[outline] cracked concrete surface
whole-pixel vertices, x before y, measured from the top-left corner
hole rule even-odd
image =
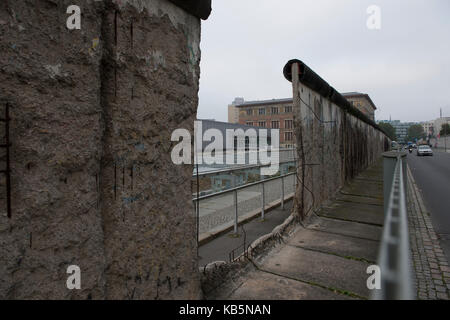
[[[347,185],[343,189],[332,202],[317,212],[306,226],[298,226],[293,234],[285,238],[282,243],[276,246],[266,254],[255,259],[240,272],[231,275],[223,285],[208,293],[206,298],[213,299],[324,299],[328,300],[357,299],[368,299],[370,294],[366,284],[368,276],[366,269],[376,261],[382,228],[380,224],[383,214],[382,177],[382,165],[381,161],[368,169]],[[346,190],[352,190],[352,196],[345,195]],[[342,219],[338,212],[344,213]],[[350,218],[345,212],[351,213]]]

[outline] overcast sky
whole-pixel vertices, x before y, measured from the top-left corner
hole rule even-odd
[[[302,60],[332,86],[341,92],[357,91],[369,94],[377,107],[376,119],[399,119],[403,121],[422,121],[439,118],[439,109],[443,108],[444,116],[450,116],[450,0],[226,0],[212,0],[213,10],[209,19],[202,22],[202,54],[198,117],[227,121],[227,105],[237,97],[244,97],[246,101],[292,97],[291,84],[283,78],[282,69],[288,60],[294,58]],[[371,4],[381,8],[381,30],[369,30],[366,25],[369,15],[366,11]]]

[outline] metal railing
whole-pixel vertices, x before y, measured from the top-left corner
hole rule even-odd
[[[281,197],[280,195],[281,208],[284,209],[286,196],[285,191],[285,181],[286,177],[297,175],[296,172],[290,172],[267,178],[262,178],[258,181],[244,184],[238,186],[236,182],[237,175],[233,173],[244,170],[259,168],[270,165],[254,165],[250,166],[236,167],[205,172],[198,174],[204,176],[218,174],[229,173],[234,179],[233,187],[217,192],[196,197],[192,199],[193,202],[197,220],[197,230],[199,224],[198,222],[200,218],[199,212],[200,208],[200,201],[218,197],[232,193],[233,195],[233,204],[234,218],[233,216],[234,233],[238,233],[239,218],[238,197],[238,191],[246,189],[256,186],[260,186],[261,193],[260,200],[261,219],[264,219],[267,202],[266,200],[265,193],[266,184],[272,181],[281,180]],[[279,164],[285,164],[292,163],[295,168],[297,160],[287,161]],[[294,179],[293,190],[295,190],[296,179]],[[199,233],[198,229],[197,233]]]
[[[270,164],[237,164],[232,166],[220,168],[213,167],[209,170],[205,170],[197,172],[199,176],[207,176],[217,174],[244,170],[247,169],[258,168],[270,166]],[[296,162],[296,155],[295,153],[296,149],[292,148],[286,148],[282,149],[279,149],[278,152],[280,156],[278,163],[280,165],[293,162]],[[198,175],[194,168],[193,178]],[[244,152],[247,156],[244,156],[244,161],[248,155],[248,151]],[[283,153],[288,155],[282,156]],[[281,158],[289,158],[284,160]]]
[[[381,275],[381,288],[374,291],[372,298],[379,300],[405,300],[414,299],[412,284],[411,259],[409,243],[408,224],[406,200],[406,164],[404,161],[406,154],[399,152],[389,152],[384,154],[384,211],[385,215],[384,224],[378,259]]]
[[[6,158],[5,160],[6,164],[5,169],[1,170],[0,169],[0,173],[4,173],[6,178],[6,192],[7,214],[7,218],[11,218],[12,213],[11,206],[11,180],[10,157],[10,149],[11,145],[10,138],[10,126],[9,121],[10,123],[9,110],[10,106],[9,103],[6,103],[5,110],[5,118],[0,118],[0,122],[5,122],[5,142],[2,144],[0,144],[0,148],[4,148],[6,151]]]
[[[244,235],[243,243],[235,248],[229,252],[229,261],[230,263],[234,261],[235,261],[235,259],[241,255],[241,254],[238,252],[242,250],[243,253],[246,258],[248,258],[248,249],[250,245],[251,244],[247,244],[247,239],[245,229],[242,225],[243,236]]]

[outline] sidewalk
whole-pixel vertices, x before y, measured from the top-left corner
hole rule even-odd
[[[313,215],[308,224],[304,226],[296,226],[294,232],[280,244],[245,266],[243,270],[231,273],[231,279],[227,279],[222,286],[204,294],[207,299],[356,299],[366,299],[370,296],[366,284],[368,276],[366,270],[369,265],[375,264],[377,257],[380,237],[382,232],[383,214],[382,165],[381,161],[364,172],[343,188],[334,201],[320,210],[317,215]]]
[[[259,215],[238,228],[238,238],[234,234],[234,230],[231,230],[222,234],[216,238],[207,242],[199,247],[199,266],[203,267],[209,263],[219,261],[229,262],[229,255],[231,251],[238,248],[235,252],[235,257],[238,257],[244,250],[243,246],[239,248],[244,242],[244,237],[247,246],[260,237],[271,232],[275,227],[283,223],[284,220],[289,216],[292,209],[292,200],[290,200],[285,202],[285,207],[283,211],[280,205],[266,213],[264,221],[262,221]]]
[[[420,192],[408,167],[408,213],[410,241],[416,283],[417,297],[422,300],[439,299],[450,300],[450,268],[433,227],[431,219],[425,206]]]
[[[283,238],[282,242],[248,263],[228,265],[228,273],[220,286],[205,292],[205,299],[277,299],[281,300],[294,299],[336,300],[341,299],[367,299],[370,293],[366,286],[367,277],[366,267],[376,263],[383,222],[382,161],[368,169],[341,190],[333,201],[326,205],[303,226],[295,226],[293,232]],[[442,250],[420,193],[408,167],[408,192],[407,197],[409,233],[416,297],[423,300],[434,299],[448,300],[450,296],[450,268]]]

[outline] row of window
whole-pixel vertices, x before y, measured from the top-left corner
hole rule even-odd
[[[267,121],[248,121],[247,120],[246,125],[252,126],[256,126],[266,128],[267,126]],[[293,120],[284,120],[284,128],[287,129],[292,129],[293,127]],[[280,121],[270,121],[271,126],[270,127],[270,128],[275,129],[279,129],[280,127]]]
[[[287,141],[293,141],[293,132],[284,132],[284,140]]]
[[[254,115],[254,111],[257,112],[258,115],[263,115],[270,114],[274,115],[275,114],[279,114],[280,109],[282,109],[283,108],[275,107],[271,107],[269,108],[258,108],[257,110],[253,108],[250,108],[246,109],[246,112],[248,116]],[[285,106],[284,109],[284,113],[292,113],[292,106]]]

